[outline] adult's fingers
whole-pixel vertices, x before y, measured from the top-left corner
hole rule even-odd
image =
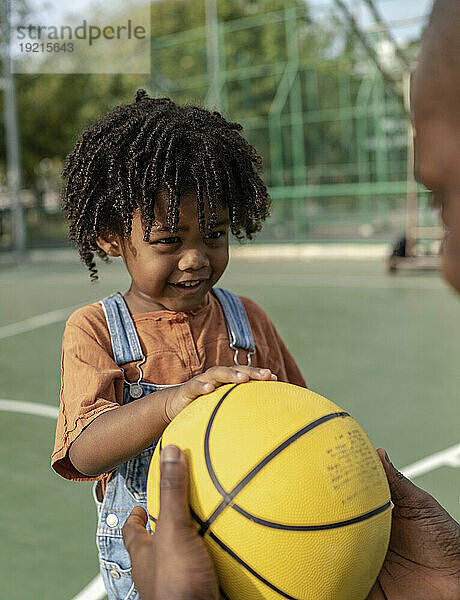
[[[136,542],[136,541],[141,540],[146,536],[150,536],[146,529],[146,527],[148,516],[145,510],[139,506],[135,506],[132,510],[125,523],[122,530],[123,540],[128,552]]]
[[[188,471],[185,456],[181,450],[175,445],[169,445],[162,449],[160,457],[160,506],[159,523],[167,521],[178,526],[188,525],[190,522],[190,514],[188,506]]]
[[[433,504],[434,500],[429,494],[414,484],[399,471],[394,466],[391,462],[385,450],[380,447],[377,451],[383,465],[387,478],[391,493],[392,502],[397,506],[402,504],[406,507],[410,506],[414,508],[420,507],[426,509],[428,505]]]
[[[433,496],[413,483],[394,467],[384,449],[379,448],[378,450],[387,478],[391,493],[391,498],[398,516],[404,519],[408,519],[414,522],[418,521],[423,523],[424,525],[435,524],[440,528],[441,522],[445,528],[446,535],[456,535],[458,544],[459,532],[459,527],[457,523],[437,501]]]
[[[155,559],[155,546],[154,537],[146,530],[147,518],[147,513],[142,507],[136,506],[131,512],[126,521],[122,531],[124,544],[130,556],[132,569],[132,577],[136,587],[141,597],[145,600],[153,600],[155,583],[154,575]]]
[[[379,580],[377,580],[371,590],[369,594],[366,598],[366,600],[386,600],[386,598],[382,590]]]

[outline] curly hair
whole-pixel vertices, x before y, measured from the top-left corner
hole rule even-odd
[[[69,238],[77,246],[82,260],[90,270],[91,280],[97,280],[97,272],[94,253],[104,260],[108,260],[107,254],[95,243],[98,237],[105,234],[116,234],[126,239],[130,236],[133,213],[137,209],[141,210],[144,227],[144,240],[148,241],[155,218],[155,193],[164,189],[168,194],[167,225],[174,233],[178,227],[181,192],[192,189],[196,192],[198,223],[201,231],[214,226],[217,218],[216,204],[223,201],[229,210],[231,231],[239,239],[248,238],[261,229],[262,223],[269,215],[270,199],[265,185],[260,176],[262,160],[255,150],[240,134],[242,127],[239,123],[227,121],[220,113],[192,105],[178,105],[168,98],[150,98],[145,90],[139,89],[132,104],[117,106],[80,134],[73,150],[67,157],[63,173],[66,182],[62,195],[62,207],[70,223]],[[205,201],[208,209],[208,223],[205,217]]]

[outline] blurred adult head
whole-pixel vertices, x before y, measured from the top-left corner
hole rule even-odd
[[[433,192],[436,203],[440,205],[442,218],[448,230],[442,253],[442,270],[446,278],[456,290],[460,292],[460,33],[460,0],[435,0],[434,6],[428,26],[423,36],[419,62],[414,75],[412,89],[412,104],[415,134],[416,169],[419,181]]]

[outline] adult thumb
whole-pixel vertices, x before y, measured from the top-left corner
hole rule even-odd
[[[190,523],[190,514],[188,506],[188,471],[185,456],[181,450],[175,445],[169,445],[162,449],[160,457],[160,508],[159,521],[171,521],[178,525],[184,525]]]
[[[428,493],[419,488],[403,475],[391,462],[385,450],[379,447],[378,453],[385,471],[390,489],[392,502],[395,506],[402,505],[408,507],[410,506],[415,508],[419,506],[425,508],[428,498],[432,499]]]

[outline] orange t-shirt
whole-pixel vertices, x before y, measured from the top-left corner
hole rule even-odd
[[[84,428],[102,413],[118,408],[123,402],[123,372],[114,361],[110,338],[102,306],[98,302],[80,308],[69,317],[64,330],[61,365],[61,383],[60,406],[53,452],[51,462],[53,469],[64,478],[81,481],[100,480],[104,491],[111,473],[106,473],[96,477],[85,476],[76,470],[69,459],[69,448]],[[230,348],[227,328],[219,302],[213,295],[209,293],[208,302],[195,312],[187,313],[164,310],[133,315],[133,319],[146,360],[142,367],[144,381],[161,385],[169,385],[182,383],[216,365],[233,366],[234,351]],[[242,297],[242,301],[250,323],[257,352],[252,358],[252,366],[269,368],[278,376],[278,380],[306,387],[303,376],[267,314],[252,300]],[[139,379],[135,362],[123,365],[126,379],[131,382]],[[246,352],[242,349],[239,353],[239,362],[246,365]]]

